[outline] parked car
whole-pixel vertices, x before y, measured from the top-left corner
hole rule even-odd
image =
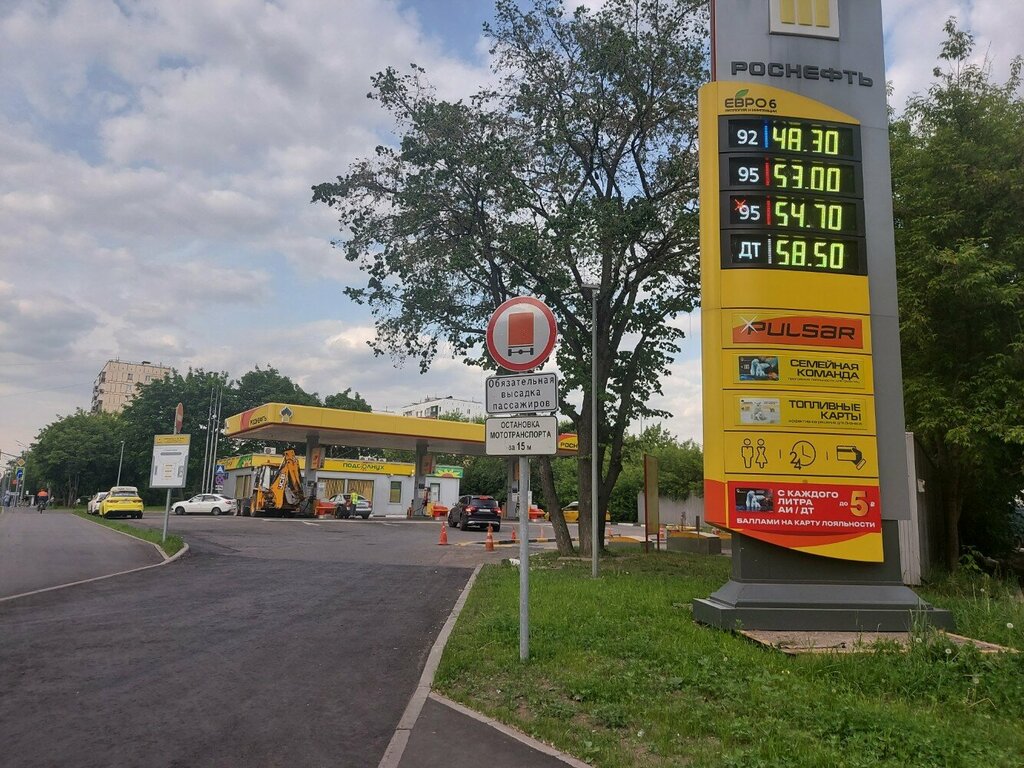
[[[87,503],[87,514],[96,515],[99,513],[99,508],[100,502],[107,497],[109,492],[97,492]]]
[[[237,503],[235,499],[218,494],[198,494],[185,501],[175,503],[173,510],[176,515],[195,514],[208,514],[217,515],[228,514],[233,515],[237,514]]]
[[[143,515],[143,502],[139,495],[136,486],[113,486],[106,497],[99,503],[98,515],[105,518],[124,517],[141,519]]]
[[[500,531],[501,519],[498,503],[496,499],[490,496],[480,495],[468,495],[460,497],[456,503],[449,509],[447,519],[448,525],[453,528],[461,528],[466,531],[471,526],[486,528],[490,524],[495,532]]]
[[[335,515],[337,518],[346,519],[353,515],[366,519],[370,517],[372,513],[372,502],[368,499],[360,495],[356,502],[354,511],[350,512],[348,508],[350,497],[350,493],[344,493],[333,496],[329,501],[335,505]]]
[[[573,501],[561,509],[566,523],[578,523],[579,517],[579,501]],[[605,517],[605,522],[611,522],[610,513],[606,510]]]

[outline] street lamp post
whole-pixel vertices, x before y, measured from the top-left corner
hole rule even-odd
[[[121,444],[119,462],[117,475],[117,479],[115,485],[120,485],[121,470],[122,466],[125,441],[122,439]]]
[[[597,356],[598,352],[597,325],[597,306],[600,283],[583,284],[583,288],[590,290],[592,302],[591,393],[591,517],[592,578],[597,578],[599,574],[598,514],[598,417]]]

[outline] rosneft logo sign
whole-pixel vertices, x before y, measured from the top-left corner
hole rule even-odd
[[[770,33],[814,37],[839,40],[838,0],[770,0]]]

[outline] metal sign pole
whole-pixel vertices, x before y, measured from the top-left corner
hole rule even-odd
[[[171,489],[168,487],[166,496],[165,511],[162,534],[162,543],[166,541],[168,533],[169,514],[171,505]],[[174,434],[178,434],[181,426],[177,411],[176,411],[173,435]],[[177,408],[181,409],[181,403]]]
[[[162,542],[165,542],[168,534],[168,525],[171,502],[171,489],[167,489],[165,511],[162,534]]]
[[[597,387],[597,357],[598,353],[597,308],[599,285],[591,288],[592,306],[591,393],[591,530],[592,565],[592,578],[599,578],[599,560],[600,548],[598,540],[599,514],[599,476],[598,459],[599,455],[598,446],[598,410],[600,406]]]
[[[520,553],[520,661],[526,661],[529,656],[529,632],[528,609],[529,577],[529,509],[530,487],[530,459],[526,456],[519,456],[519,505]]]

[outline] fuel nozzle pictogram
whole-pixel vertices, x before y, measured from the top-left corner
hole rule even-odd
[[[859,470],[863,468],[867,463],[860,449],[855,446],[850,445],[848,446],[836,446],[836,459],[840,461],[850,461]]]

